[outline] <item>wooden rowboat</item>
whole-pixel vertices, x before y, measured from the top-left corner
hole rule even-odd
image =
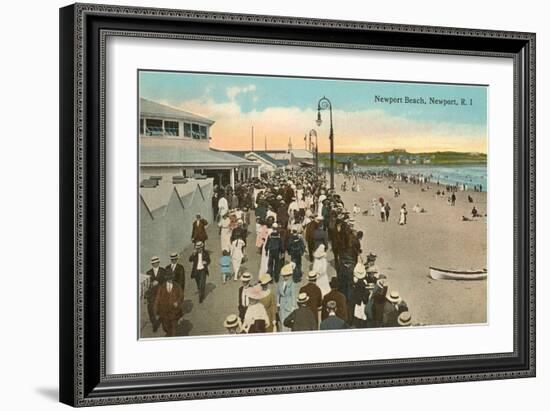
[[[487,269],[477,270],[455,270],[443,269],[434,267],[430,267],[430,274],[431,278],[439,280],[441,279],[462,280],[482,280],[487,278]]]

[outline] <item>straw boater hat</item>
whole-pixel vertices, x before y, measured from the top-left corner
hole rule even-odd
[[[202,248],[204,245],[205,244],[201,241],[197,241],[195,244],[195,248]]]
[[[308,280],[311,281],[315,281],[317,279],[318,275],[318,273],[314,271],[310,271],[308,274]]]
[[[243,221],[244,220],[240,219],[238,220],[237,221],[238,226],[239,225],[243,225]]]
[[[354,266],[353,276],[359,279],[364,279],[366,276],[366,271],[364,265],[361,263],[357,263],[355,267]]]
[[[173,260],[177,260],[179,256],[177,255],[179,254],[174,252],[170,254],[170,259]]]
[[[269,284],[271,282],[272,278],[270,274],[265,273],[265,274],[260,275],[259,278],[260,283],[263,285]]]
[[[150,259],[151,264],[158,263],[160,263],[160,261],[159,257],[155,256],[151,257],[151,261]]]
[[[324,217],[323,219],[323,216],[317,215],[315,218],[316,221],[323,221]]]
[[[309,300],[309,296],[304,292],[303,292],[298,295],[297,303],[298,302],[299,304],[303,304],[305,303]]]
[[[380,293],[380,291],[383,295],[387,294],[387,281],[384,279],[378,279],[376,283],[377,292]]]
[[[244,272],[241,277],[241,281],[250,281],[251,279],[251,274],[248,272]]]
[[[401,300],[400,296],[398,291],[393,290],[389,292],[386,297],[388,300],[389,301],[393,303],[399,303]]]
[[[281,272],[280,272],[282,276],[287,276],[292,275],[294,269],[293,264],[294,263],[288,263],[281,268]]]
[[[313,255],[316,258],[321,258],[326,256],[325,248],[324,244],[320,244],[318,248],[315,251]]]
[[[238,316],[234,314],[231,314],[227,316],[224,322],[224,327],[229,328],[234,328],[240,326],[240,320]]]
[[[277,227],[278,229],[278,224],[277,223],[273,223],[272,226],[272,228],[276,229]]]
[[[397,321],[400,326],[410,326],[412,323],[412,319],[411,314],[407,311],[405,311],[400,314],[397,320]]]

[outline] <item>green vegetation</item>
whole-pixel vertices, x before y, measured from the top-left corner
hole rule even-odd
[[[336,153],[335,158],[336,162],[349,161],[357,165],[426,165],[430,164],[437,165],[454,165],[477,164],[487,164],[487,154],[471,152],[473,153],[448,151],[419,153],[409,153],[404,150],[392,150],[394,151],[375,153]],[[319,153],[319,158],[320,164],[328,165],[330,156],[329,153]]]

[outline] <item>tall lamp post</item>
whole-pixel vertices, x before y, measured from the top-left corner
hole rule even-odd
[[[329,136],[330,144],[330,189],[334,191],[334,135],[333,130],[332,109],[332,105],[329,99],[324,96],[318,101],[318,114],[316,122],[319,127],[322,123],[321,114],[321,110],[329,109],[330,117],[330,132]]]
[[[318,172],[318,143],[317,134],[316,130],[312,129],[309,132],[309,136],[310,142],[311,144],[311,137],[314,136],[315,138],[315,146],[314,144],[315,150],[315,169],[317,174]]]

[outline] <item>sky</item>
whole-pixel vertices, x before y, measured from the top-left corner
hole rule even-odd
[[[256,149],[264,149],[266,140],[268,150],[286,149],[290,138],[293,148],[305,148],[303,137],[313,129],[318,133],[319,152],[329,152],[329,110],[321,111],[322,125],[316,125],[318,101],[325,95],[332,103],[335,152],[377,152],[395,149],[405,149],[410,152],[454,151],[487,153],[487,87],[476,85],[459,85],[328,79],[198,73],[141,71],[139,78],[139,93],[141,97],[207,117],[215,121],[211,129],[211,147],[223,149],[242,150],[251,149],[251,130],[253,125]],[[445,100],[456,100],[458,105],[442,104]]]

